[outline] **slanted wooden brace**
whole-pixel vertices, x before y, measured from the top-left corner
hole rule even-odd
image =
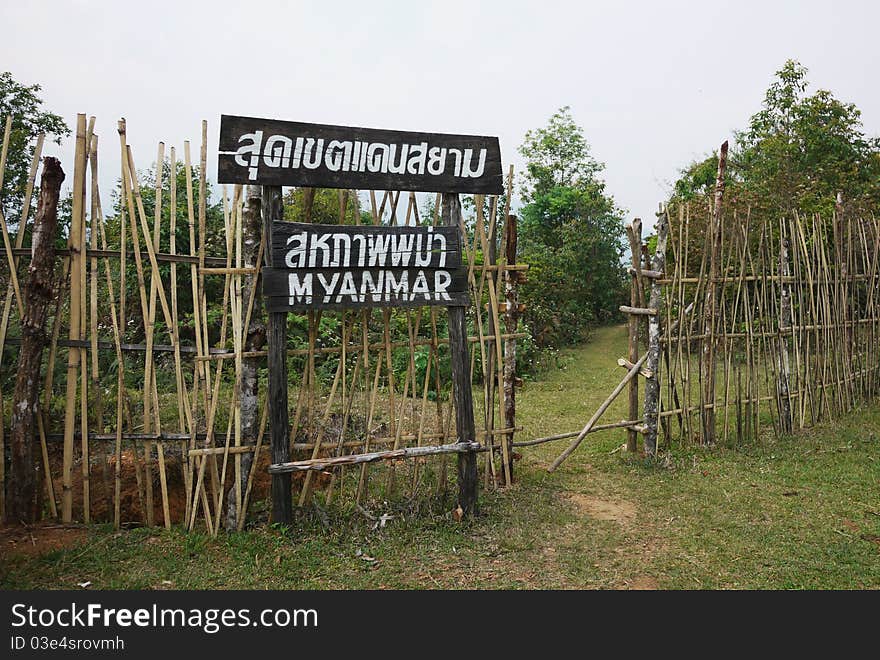
[[[272,458],[270,467],[274,522],[289,524],[292,518],[291,473],[386,460],[452,453],[458,454],[458,516],[473,515],[477,506],[477,453],[485,449],[476,440],[466,311],[470,303],[467,272],[461,258],[463,241],[460,192],[499,194],[503,192],[498,138],[386,131],[225,116],[221,118],[218,182],[261,184],[263,189],[262,210],[266,249],[262,273],[268,320],[267,333],[269,376],[268,409]],[[340,309],[408,306],[447,306],[457,439],[456,443],[290,462],[286,331],[288,313],[317,309]],[[437,227],[404,227],[321,225],[283,222],[282,185],[441,192],[441,224]]]

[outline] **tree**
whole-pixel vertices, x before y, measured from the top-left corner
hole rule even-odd
[[[736,132],[728,169],[728,197],[740,199],[751,207],[753,213],[787,214],[794,210],[830,216],[837,192],[842,192],[849,201],[873,207],[880,199],[880,141],[865,136],[858,108],[852,103],[841,102],[828,90],[819,90],[808,96],[807,68],[796,61],[788,60],[765,92],[761,110],[752,115],[745,130]],[[684,168],[674,188],[673,199],[690,201],[710,193],[718,160],[712,156]]]
[[[583,340],[592,324],[610,322],[618,316],[617,308],[623,297],[624,271],[621,262],[624,247],[621,211],[605,190],[605,183],[598,178],[604,166],[593,158],[582,130],[573,120],[567,106],[551,116],[547,126],[526,133],[520,152],[527,160],[526,182],[522,192],[527,204],[521,209],[520,242],[523,260],[531,265],[528,282],[521,287],[521,300],[526,303],[525,321],[539,346],[556,346]]]
[[[866,137],[862,129],[861,114],[855,104],[838,101],[829,90],[820,90],[809,96],[804,96],[808,85],[806,68],[794,60],[788,60],[766,92],[762,109],[750,118],[748,129],[736,134],[737,146],[733,156],[733,166],[745,189],[767,200],[776,211],[787,212],[797,209],[808,212],[830,212],[837,192],[843,192],[846,197],[853,199],[868,195],[877,199],[880,162],[877,157],[880,141]]]
[[[43,100],[37,95],[41,90],[41,86],[37,84],[26,86],[15,81],[10,72],[1,72],[0,77],[0,140],[8,115],[13,117],[5,174],[0,192],[0,209],[9,222],[17,222],[22,206],[31,158],[29,144],[42,132],[53,142],[60,145],[62,137],[70,135],[70,130],[60,116],[42,109]]]
[[[596,176],[604,169],[604,165],[593,159],[582,129],[576,125],[571,115],[569,106],[565,106],[551,116],[546,127],[527,131],[519,151],[527,159],[527,174],[522,196],[528,200],[533,195],[545,193],[555,187],[577,187],[586,183],[596,183]]]

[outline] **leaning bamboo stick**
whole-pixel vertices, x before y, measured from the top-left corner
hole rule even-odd
[[[574,452],[599,419],[632,379],[638,374],[642,366],[648,358],[647,352],[637,361],[622,380],[600,406],[580,432],[572,443],[554,461],[547,469],[548,472],[554,472],[569,455]]]
[[[23,308],[23,304],[15,265],[15,261],[12,247],[5,218],[0,209],[0,230],[2,230],[2,235],[7,262],[9,266],[9,273],[10,281],[15,297],[17,309],[20,318],[24,317]],[[5,167],[12,120],[12,116],[8,116],[7,121],[2,150],[0,154],[0,185],[2,185],[2,173],[5,172]]]
[[[23,203],[17,229],[14,250],[22,250],[25,233],[25,229],[29,215],[35,181],[44,142],[44,134],[40,133],[37,138],[29,171]],[[14,292],[13,283],[11,279],[7,286],[7,292],[4,301],[2,316],[0,320],[0,364],[2,364],[3,353]],[[18,268],[19,258],[14,258],[12,269]],[[2,174],[0,174],[0,186],[2,186]],[[0,162],[5,162],[1,156]],[[4,169],[0,166],[0,172]]]

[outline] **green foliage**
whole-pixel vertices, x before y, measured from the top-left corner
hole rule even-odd
[[[528,199],[534,194],[544,193],[555,187],[577,187],[585,183],[595,182],[604,165],[592,158],[589,146],[580,127],[576,125],[571,115],[569,106],[565,106],[551,116],[546,127],[527,131],[519,151],[527,159],[527,172],[526,183],[523,189],[523,196]]]
[[[527,203],[521,210],[520,233],[520,258],[530,265],[528,280],[520,289],[520,299],[526,304],[525,321],[538,347],[556,347],[585,340],[591,326],[616,319],[624,288],[624,271],[621,260],[624,248],[622,214],[606,191],[604,182],[597,178],[603,166],[593,159],[581,128],[576,126],[566,106],[550,118],[547,127],[528,132],[520,151],[528,159],[526,183],[523,193]]]
[[[674,185],[674,197],[685,202],[689,202],[699,197],[711,194],[715,184],[718,166],[718,156],[714,154],[701,161],[696,161],[682,171],[680,177]]]
[[[32,153],[29,146],[39,133],[44,132],[48,140],[60,145],[62,137],[70,135],[70,129],[60,116],[42,109],[43,100],[38,96],[42,86],[36,84],[28,86],[15,81],[10,72],[1,72],[0,77],[0,141],[5,127],[6,118],[11,115],[13,119],[3,186],[0,190],[0,209],[10,223],[16,222],[21,211]]]
[[[372,224],[372,219],[369,213],[365,211],[360,211],[355,190],[342,190],[318,188],[313,189],[299,188],[292,188],[284,195],[284,220],[292,222],[310,222],[318,224],[340,224],[339,220],[341,201],[346,200],[345,209],[344,224],[355,224],[359,214],[361,224]],[[307,198],[306,190],[312,190],[312,199],[311,208],[306,204]]]
[[[736,197],[751,206],[753,213],[785,214],[797,210],[808,214],[819,213],[828,218],[833,209],[837,193],[841,191],[848,203],[870,207],[880,201],[880,139],[866,137],[863,131],[860,110],[853,104],[837,100],[830,91],[821,89],[808,96],[807,69],[797,61],[788,60],[765,92],[762,108],[750,118],[747,129],[736,132],[729,158],[727,184],[730,197]],[[717,157],[711,156],[686,167],[674,187],[673,198],[688,202],[711,193],[717,167]]]

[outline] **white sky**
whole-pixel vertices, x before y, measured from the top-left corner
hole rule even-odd
[[[216,177],[217,132],[220,113],[346,125],[500,136],[503,160],[521,166],[517,149],[526,130],[540,126],[562,105],[570,105],[598,160],[605,162],[608,190],[629,214],[652,222],[655,209],[680,167],[715,148],[756,111],[774,72],[791,56],[809,67],[812,86],[831,89],[838,98],[858,104],[869,135],[880,134],[880,87],[877,83],[879,4],[867,1],[610,2],[501,1],[489,2],[409,2],[324,0],[320,2],[164,2],[3,0],[0,6],[0,70],[10,70],[19,83],[41,83],[46,107],[62,115],[73,128],[77,111],[96,115],[104,189],[111,187],[119,170],[116,119],[125,116],[138,168],[147,168],[155,159],[157,141],[176,146],[182,159],[182,140],[190,139],[197,159],[201,118],[209,120],[208,177]],[[69,181],[72,177],[72,137],[59,152]]]

